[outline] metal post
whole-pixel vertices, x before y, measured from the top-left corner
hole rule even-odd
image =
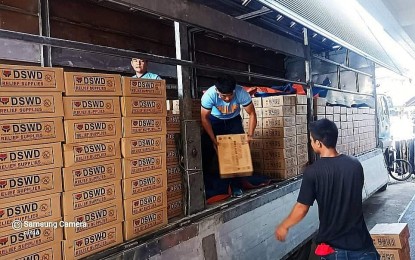
[[[372,77],[373,95],[375,107],[375,118],[377,118],[378,112],[378,107],[377,90],[376,77],[375,73],[376,69],[376,65],[373,61],[371,66],[372,72],[373,77]],[[379,147],[380,143],[379,136],[379,124],[377,119],[376,122],[375,132],[376,140],[376,147]]]
[[[39,0],[39,8],[40,30],[40,34],[43,36],[50,37],[50,21],[49,0]],[[46,45],[42,45],[41,52],[41,66],[50,67],[52,66],[51,47],[52,46]]]
[[[183,175],[184,184],[186,191],[185,205],[187,215],[190,215],[202,210],[205,208],[205,198],[201,154],[201,131],[200,126],[196,121],[192,120],[192,102],[191,95],[190,68],[177,65],[178,87],[178,94],[180,102],[181,132],[184,170]],[[190,60],[188,29],[186,25],[178,22],[174,22],[176,49],[176,58],[180,60]]]

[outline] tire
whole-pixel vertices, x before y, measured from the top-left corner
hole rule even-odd
[[[402,159],[398,159],[392,162],[392,167],[390,167],[389,171],[389,175],[394,179],[398,181],[404,181],[410,178],[413,172],[413,171],[412,167],[408,161]]]

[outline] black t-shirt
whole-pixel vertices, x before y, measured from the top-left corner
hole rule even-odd
[[[318,202],[320,224],[318,234],[316,240],[318,244],[323,242],[337,248],[348,250],[362,250],[373,246],[373,243],[364,220],[362,208],[362,192],[364,181],[363,167],[357,159],[344,155],[340,155],[336,157],[327,157],[319,159],[305,170],[299,195],[297,201],[306,205],[312,206],[315,200]]]

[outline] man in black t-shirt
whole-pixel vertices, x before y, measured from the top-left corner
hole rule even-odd
[[[364,183],[364,176],[362,164],[355,158],[340,154],[336,150],[338,135],[338,129],[334,123],[326,119],[322,119],[310,124],[310,133],[311,145],[315,153],[320,154],[320,159],[305,170],[299,195],[297,201],[288,217],[276,228],[275,235],[278,240],[284,241],[290,228],[298,223],[305,217],[316,199],[318,205],[320,225],[316,239],[317,244],[326,244],[330,246],[322,255],[327,254],[323,259],[380,259],[379,255],[375,249],[363,216],[362,205],[362,191]],[[319,249],[327,248],[323,246]]]

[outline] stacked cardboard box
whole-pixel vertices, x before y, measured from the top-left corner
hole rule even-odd
[[[64,139],[62,118],[63,114],[62,98],[63,84],[63,69],[52,68],[0,65],[0,211],[0,259],[12,259],[25,258],[36,253],[59,259],[61,255],[62,229],[59,224],[62,219],[60,203],[62,179],[61,175],[62,159],[61,143]],[[48,223],[42,227],[30,225],[36,222]],[[49,251],[42,254],[38,249]],[[33,249],[34,244],[37,248]]]
[[[65,132],[65,144],[63,145],[64,161],[63,177],[64,181],[64,189],[62,200],[64,219],[66,223],[78,223],[74,226],[68,226],[64,228],[65,241],[64,246],[65,257],[69,259],[78,259],[123,242],[121,224],[123,220],[123,215],[121,185],[121,153],[120,149],[121,127],[121,118],[119,98],[121,94],[121,79],[120,75],[72,72],[65,72],[65,91],[64,104],[65,116],[64,120]],[[89,239],[98,236],[106,238],[99,241]]]
[[[308,163],[308,128],[307,111],[308,113],[307,104],[307,96],[303,95],[297,95],[296,102],[296,124],[297,146],[297,154],[298,170],[298,174],[303,173],[305,168]]]
[[[390,259],[399,260],[407,260],[411,259],[410,252],[410,248],[409,239],[410,235],[408,225],[405,223],[393,223],[389,224],[376,224],[370,232],[372,238],[375,246],[377,250],[380,255],[382,260]]]
[[[166,150],[167,145],[166,134],[166,88],[164,80],[152,80],[123,77],[122,81],[123,93],[121,100],[123,128],[122,148],[123,160],[123,191],[125,219],[124,224],[124,238],[128,240],[142,235],[167,224],[167,183]]]

